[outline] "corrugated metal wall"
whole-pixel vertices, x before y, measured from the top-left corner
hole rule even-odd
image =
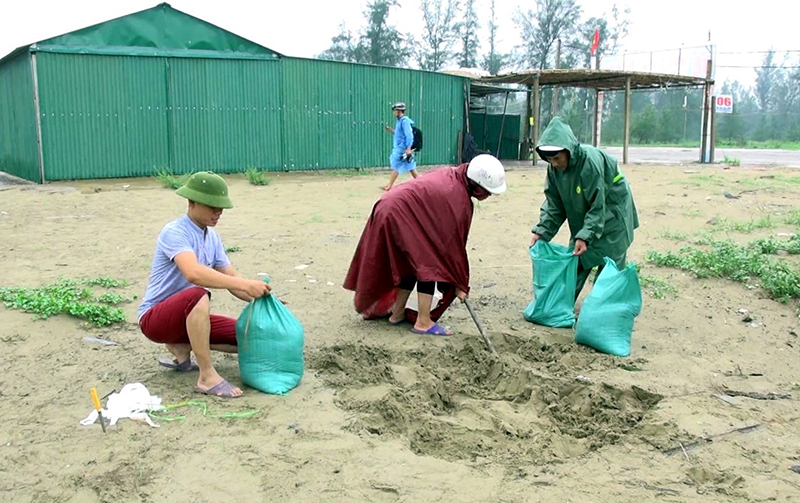
[[[169,85],[170,131],[172,157],[169,164],[177,174],[201,170],[213,170],[220,173],[241,172],[248,168],[275,169],[281,165],[280,61],[260,61],[171,58],[167,60]]]
[[[457,162],[457,135],[464,122],[464,79],[455,76],[410,70],[291,58],[283,58],[282,63],[283,70],[284,136],[284,164],[286,169],[318,169],[387,166],[393,137],[384,130],[385,126],[394,126],[395,121],[390,108],[392,103],[403,100],[407,105],[407,114],[423,132],[424,146],[418,160],[425,164],[444,164]]]
[[[83,55],[39,53],[38,62],[45,172],[47,180],[140,176],[152,175],[159,168],[170,168],[175,174],[208,169],[221,173],[241,172],[251,166],[266,170],[306,170],[382,166],[387,165],[392,139],[383,126],[395,124],[389,105],[395,101],[406,101],[409,115],[423,132],[425,141],[419,160],[426,164],[454,163],[457,156],[457,133],[463,123],[464,78],[409,70],[290,58],[278,61]]]
[[[24,179],[40,182],[40,176],[36,126],[36,115],[34,103],[33,82],[31,67],[30,54],[26,51],[0,65],[0,170]]]
[[[170,166],[165,61],[159,58],[116,56],[94,56],[38,53],[37,58],[44,166],[46,180],[57,180],[152,175],[157,168]]]

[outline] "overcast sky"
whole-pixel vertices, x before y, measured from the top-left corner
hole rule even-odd
[[[638,51],[702,45],[708,41],[709,31],[718,51],[717,83],[728,77],[751,82],[755,75],[753,69],[732,69],[720,67],[733,65],[752,66],[760,64],[762,54],[728,55],[724,52],[767,50],[771,48],[783,50],[800,50],[800,39],[797,34],[797,16],[789,13],[786,7],[794,2],[787,0],[759,0],[756,8],[734,9],[728,0],[671,0],[665,3],[646,0],[593,0],[582,2],[586,17],[602,15],[610,11],[614,3],[631,8],[631,30],[623,45],[627,50]],[[354,29],[362,24],[366,0],[313,0],[309,1],[261,0],[172,0],[173,7],[215,24],[277,51],[292,56],[312,57],[327,48],[342,21]],[[0,52],[3,56],[17,47],[154,6],[154,0],[86,0],[25,2],[0,0]],[[512,17],[518,7],[529,8],[536,4],[531,0],[495,0],[500,26],[500,49],[508,52],[520,41]],[[392,12],[390,19],[401,31],[421,35],[420,0],[400,0],[400,6]],[[478,0],[484,31],[490,0]],[[795,65],[800,57],[798,53],[791,55]],[[485,42],[487,35],[482,32],[480,39]]]

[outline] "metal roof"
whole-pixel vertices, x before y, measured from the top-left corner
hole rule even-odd
[[[592,88],[603,91],[618,90],[626,89],[626,80],[630,77],[631,89],[640,89],[670,87],[687,87],[702,86],[707,83],[707,79],[689,76],[627,71],[580,69],[546,69],[512,73],[489,77],[473,79],[473,85],[516,84],[527,86],[532,86],[537,75],[541,86],[572,87]],[[505,88],[495,92],[506,92]],[[713,80],[708,80],[708,84],[713,84]]]
[[[22,46],[0,59],[0,64],[25,51],[79,54],[198,57],[241,59],[278,59],[281,54],[210,23],[175,9],[165,2],[155,7],[110,20],[35,43]]]

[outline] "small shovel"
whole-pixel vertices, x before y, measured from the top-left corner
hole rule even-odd
[[[497,353],[490,339],[487,334],[482,322],[475,311],[473,306],[469,298],[464,298],[463,302],[475,323],[484,342],[487,347],[492,354],[497,355]]]

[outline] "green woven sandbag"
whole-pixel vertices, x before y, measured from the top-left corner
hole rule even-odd
[[[575,324],[574,310],[577,275],[578,257],[573,255],[573,249],[560,245],[551,243],[540,239],[529,250],[533,265],[533,286],[534,298],[524,312],[525,319],[530,322],[550,327],[567,328],[571,327]]]
[[[579,315],[574,342],[591,347],[601,352],[622,357],[629,356],[631,351],[631,341],[635,317],[640,314],[642,307],[642,295],[636,267],[632,263],[620,272],[613,260],[605,257],[605,265],[595,282],[591,292],[586,298]]]
[[[282,395],[298,385],[304,372],[304,330],[301,324],[283,303],[271,295],[253,300],[243,311],[237,320],[236,333],[238,348],[238,358],[242,382],[249,386],[266,393]]]

